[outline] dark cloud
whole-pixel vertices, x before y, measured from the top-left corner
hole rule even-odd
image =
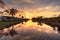
[[[5,8],[5,3],[1,0],[0,1],[0,6],[1,8]]]
[[[5,4],[2,0],[0,0],[0,4],[6,5]]]
[[[54,6],[60,6],[60,0],[3,0],[6,4],[12,7],[21,8],[26,8],[24,7],[29,8],[34,8],[41,7]]]

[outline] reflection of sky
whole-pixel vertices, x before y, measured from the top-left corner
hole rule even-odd
[[[15,32],[16,30],[18,34],[17,34],[13,37],[9,36],[11,35],[3,36],[1,37],[0,40],[60,40],[60,34],[59,33],[55,33],[55,32],[52,28],[47,25],[43,24],[43,26],[34,25],[26,27],[27,26],[23,26],[19,24],[17,24],[15,28]],[[8,31],[10,29],[5,29],[5,31]],[[20,25],[20,26],[19,27],[19,25]],[[47,26],[49,27],[46,27]]]
[[[29,9],[27,10],[32,11],[30,10],[34,11],[35,14],[36,12],[39,13],[40,13],[41,16],[42,15],[44,14],[44,16],[49,16],[45,14],[50,14],[51,17],[53,14],[60,14],[59,10],[60,12],[60,0],[2,0],[10,7],[18,8],[22,9],[26,9],[24,10]],[[36,14],[38,15],[39,15],[39,14]],[[33,10],[33,9],[34,9],[35,10]],[[41,12],[42,12],[43,13],[41,13]],[[51,16],[51,14],[52,14],[52,15]]]

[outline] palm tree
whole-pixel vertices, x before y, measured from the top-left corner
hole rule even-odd
[[[3,11],[9,13],[13,18],[14,16],[18,11],[17,9],[12,8],[10,9]]]
[[[9,13],[9,10],[8,10],[3,11]]]
[[[11,17],[13,18],[14,16],[18,11],[19,10],[13,8],[3,11],[9,13],[9,15],[13,16]],[[14,19],[13,19],[10,20],[14,21]]]
[[[14,16],[18,11],[18,10],[13,8],[11,9],[10,10],[10,16],[11,14],[13,18]]]
[[[0,16],[4,15],[2,14],[4,13],[0,11]]]
[[[14,15],[19,11],[16,9],[12,8],[11,10],[10,8],[10,13],[8,14],[12,15],[12,17],[14,17]],[[14,20],[15,19],[13,19],[13,20]],[[13,28],[13,27],[12,26],[12,28]]]

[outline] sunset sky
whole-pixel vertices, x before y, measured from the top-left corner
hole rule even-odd
[[[40,16],[49,17],[54,16],[60,14],[60,0],[3,0],[1,1],[5,2],[7,8],[16,8],[22,11],[24,11],[22,12],[26,14],[30,17],[35,17]]]
[[[8,16],[18,17],[21,18],[23,15],[24,19],[27,18],[31,19],[26,22],[23,22],[15,25],[13,25],[15,27],[19,29],[18,31],[20,31],[20,33],[24,33],[24,34],[28,33],[28,34],[32,32],[34,32],[34,38],[35,38],[35,34],[38,33],[38,35],[36,35],[36,36],[39,36],[39,37],[36,38],[40,38],[39,34],[40,35],[41,32],[45,34],[45,31],[46,33],[53,33],[54,34],[54,33],[58,33],[57,27],[55,28],[57,31],[53,30],[54,28],[51,27],[52,25],[50,26],[50,25],[44,24],[44,22],[46,23],[49,23],[48,21],[50,21],[50,23],[54,23],[54,22],[51,22],[49,19],[47,22],[45,22],[46,20],[45,21],[42,21],[40,22],[40,20],[38,20],[39,18],[37,19],[38,22],[33,22],[34,20],[31,20],[33,17],[43,16],[44,19],[46,17],[49,18],[49,17],[57,17],[58,15],[60,15],[60,0],[0,0],[0,16],[2,15],[1,12],[6,15],[5,15],[2,16],[7,16],[8,15]],[[9,15],[9,13],[5,12],[5,10],[9,10],[9,12],[11,13],[11,10],[9,9],[14,8],[14,9],[17,9],[19,11],[16,13],[16,15]],[[39,24],[39,22],[42,23],[42,25],[38,25]],[[10,21],[10,19],[8,20],[8,18],[5,20]],[[58,19],[56,23],[58,24]],[[27,36],[26,38],[29,38],[29,36]],[[14,21],[14,18],[11,20]],[[17,21],[18,21],[18,18]],[[22,24],[22,23],[24,23]],[[27,31],[29,31],[27,32]],[[42,31],[40,32],[40,31]],[[45,35],[44,36],[45,37]],[[51,35],[50,36],[51,37]],[[48,36],[47,37],[48,38]],[[20,38],[18,37],[18,38]],[[20,16],[19,16],[20,15]],[[20,20],[21,21],[21,20]],[[24,21],[24,20],[23,20]],[[54,25],[53,25],[54,26]],[[10,30],[10,29],[9,29]],[[15,29],[16,30],[16,29]],[[32,33],[33,34],[33,33]],[[32,37],[33,37],[33,36]],[[54,36],[55,37],[55,36]],[[57,36],[56,36],[57,37]],[[42,37],[41,37],[42,38]],[[24,39],[24,38],[23,38]],[[33,39],[33,38],[32,39]]]

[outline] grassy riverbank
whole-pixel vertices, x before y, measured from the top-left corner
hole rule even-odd
[[[7,26],[12,25],[18,22],[19,21],[15,21],[13,22],[0,22],[0,29],[2,29],[6,27]]]

